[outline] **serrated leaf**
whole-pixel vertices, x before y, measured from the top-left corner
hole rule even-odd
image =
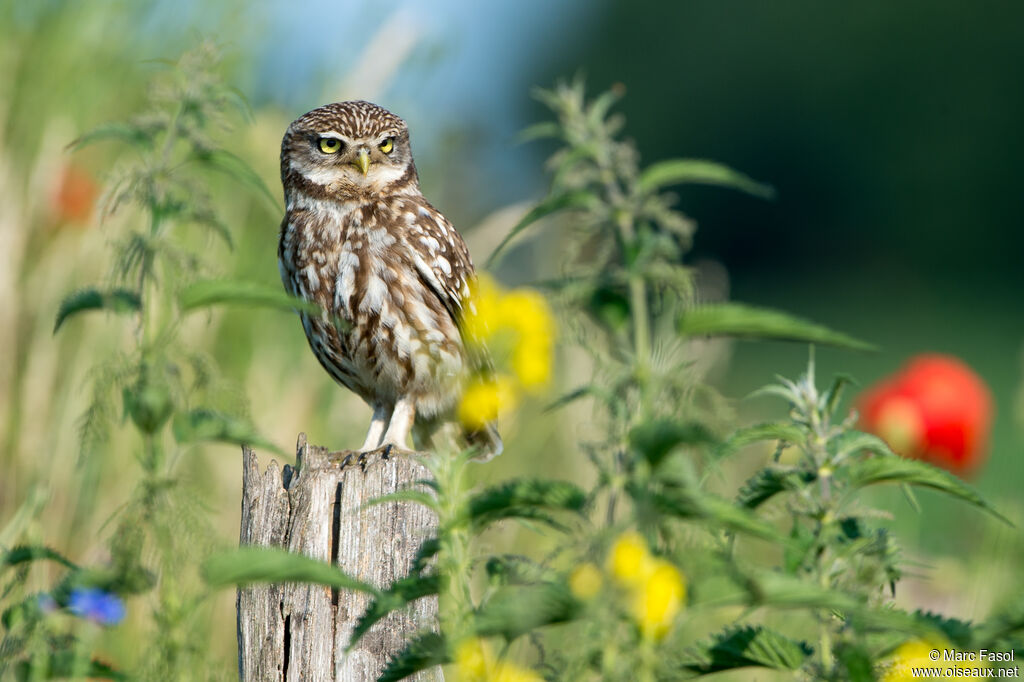
[[[749,445],[763,441],[781,441],[787,443],[801,443],[806,437],[806,431],[801,427],[794,424],[782,422],[769,422],[739,429],[717,448],[715,453],[717,457],[727,456]]]
[[[40,560],[50,560],[61,564],[68,568],[77,569],[77,565],[55,550],[45,546],[37,545],[22,545],[15,547],[0,555],[0,567],[9,566]]]
[[[815,323],[779,311],[736,303],[722,303],[699,306],[683,314],[678,323],[678,329],[681,334],[689,336],[725,336],[729,337],[791,341],[822,344],[863,351],[876,350],[875,346]]]
[[[126,123],[109,123],[93,129],[73,141],[67,146],[67,150],[72,151],[97,142],[109,140],[124,141],[145,150],[151,149],[153,145],[153,139],[150,132],[139,126]]]
[[[425,632],[418,635],[410,641],[402,651],[394,655],[388,663],[386,668],[378,678],[378,682],[397,682],[418,672],[451,662],[451,657],[447,643],[442,635],[432,632]]]
[[[771,186],[755,181],[747,176],[720,163],[701,159],[671,159],[652,164],[645,169],[639,178],[639,189],[645,193],[650,193],[669,185],[691,183],[715,185],[737,189],[761,198],[769,199],[774,197],[775,191]]]
[[[874,660],[869,652],[860,647],[846,643],[838,646],[835,653],[838,661],[845,669],[850,682],[875,682],[876,678],[874,674],[875,665]]]
[[[260,435],[252,424],[243,419],[208,409],[196,409],[188,412],[175,414],[172,423],[172,431],[177,442],[182,443],[193,443],[207,441],[213,441],[260,447],[282,455],[289,454]]]
[[[781,492],[798,489],[815,478],[813,473],[790,467],[770,466],[757,471],[741,488],[737,497],[737,502],[745,508],[754,509]]]
[[[440,550],[440,540],[436,537],[426,539],[421,543],[413,560],[412,571],[417,572],[422,571],[426,566],[428,561],[438,554]]]
[[[509,232],[497,246],[486,261],[485,268],[492,269],[498,260],[498,256],[512,239],[530,225],[547,216],[559,211],[569,208],[581,208],[586,206],[594,200],[593,194],[586,191],[577,191],[547,197],[527,213]]]
[[[485,564],[485,570],[490,580],[501,585],[530,584],[541,582],[550,578],[550,571],[527,557],[515,555],[504,555],[490,557]]]
[[[875,435],[855,430],[849,430],[841,433],[829,441],[828,450],[835,460],[841,460],[859,452],[865,451],[877,456],[889,458],[898,458],[885,441]]]
[[[206,582],[215,587],[261,583],[304,582],[363,592],[377,596],[381,593],[377,588],[347,574],[329,563],[277,548],[249,546],[213,555],[203,565],[202,572]]]
[[[629,442],[633,449],[642,453],[652,466],[657,467],[669,452],[681,445],[709,445],[715,443],[717,439],[706,426],[698,422],[684,422],[668,419],[661,419],[642,424],[632,429],[629,434]]]
[[[539,627],[552,624],[567,622],[575,618],[580,607],[565,584],[557,583],[542,583],[534,585],[517,585],[499,589],[476,611],[473,621],[476,634],[480,636],[501,636],[510,641]]]
[[[437,575],[424,576],[408,576],[393,583],[371,601],[366,610],[360,617],[353,630],[347,650],[351,650],[362,636],[374,625],[393,611],[403,608],[410,603],[422,597],[439,594],[440,581]]]
[[[979,633],[983,629],[971,622],[947,617],[943,615],[921,610],[911,613],[911,617],[940,633],[952,644],[964,650],[976,649],[975,640],[976,628]],[[980,646],[986,642],[978,642]]]
[[[885,483],[904,483],[934,489],[965,501],[991,514],[1012,527],[1012,522],[993,508],[971,487],[950,473],[925,462],[897,456],[877,456],[850,464],[837,470],[837,475],[842,475],[854,489],[876,484]]]
[[[134,312],[139,310],[141,306],[141,300],[136,292],[121,288],[105,291],[95,288],[86,288],[73,293],[62,301],[58,310],[53,332],[56,333],[65,321],[70,317],[79,313],[92,310],[106,310],[111,312],[120,313]]]
[[[728,629],[714,636],[710,641],[689,647],[683,651],[679,664],[691,670],[705,674],[744,667],[758,666],[779,670],[798,670],[813,652],[807,644],[793,640],[779,633],[762,626],[747,626]]]
[[[519,517],[548,521],[546,511],[560,511],[581,512],[586,501],[586,494],[577,486],[568,482],[539,479],[517,479],[488,488],[472,497],[467,505],[467,513],[474,526],[480,528],[502,519]]]
[[[314,303],[291,296],[280,287],[270,287],[256,282],[233,280],[205,280],[190,284],[179,293],[179,304],[184,311],[189,311],[204,307],[221,304],[256,306],[289,311],[304,311],[311,314],[321,313],[320,307]]]
[[[762,520],[745,509],[719,497],[693,489],[679,487],[660,492],[639,491],[632,487],[627,487],[627,491],[639,502],[647,500],[661,513],[685,519],[698,519],[712,522],[728,530],[742,532],[773,541],[782,542],[786,541],[772,525]]]
[[[281,213],[284,209],[260,177],[244,159],[224,149],[213,149],[195,153],[193,158],[202,165],[223,173],[256,191],[266,199],[270,208],[277,213]]]

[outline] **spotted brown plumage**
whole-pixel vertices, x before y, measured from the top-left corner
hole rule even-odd
[[[460,395],[461,381],[469,362],[459,326],[474,270],[467,247],[451,223],[426,200],[421,193],[404,120],[376,105],[362,100],[325,105],[293,121],[282,140],[281,171],[286,203],[278,251],[282,280],[288,293],[320,305],[322,314],[299,313],[308,341],[319,362],[335,380],[360,396],[373,408],[373,418],[362,451],[388,446],[404,447],[414,426],[418,447],[428,445],[433,428],[450,418]],[[492,426],[484,433],[466,434],[468,441],[482,444],[484,454],[499,454],[502,442]]]

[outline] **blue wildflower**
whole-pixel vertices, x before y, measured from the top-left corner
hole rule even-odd
[[[103,625],[114,625],[118,623],[124,618],[125,611],[123,603],[116,595],[98,588],[77,588],[71,591],[67,606],[70,612],[78,616]]]

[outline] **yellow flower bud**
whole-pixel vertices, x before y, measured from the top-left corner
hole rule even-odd
[[[653,567],[653,560],[649,553],[646,541],[640,534],[634,531],[628,531],[619,536],[612,546],[609,554],[607,570],[620,584],[627,586],[632,586],[642,583],[649,575]]]
[[[643,584],[636,587],[632,596],[631,612],[645,638],[660,639],[668,632],[682,607],[685,596],[685,583],[682,573],[670,562],[658,558],[649,576]]]
[[[499,414],[514,409],[517,402],[516,388],[510,378],[502,375],[491,378],[480,378],[472,380],[464,390],[457,411],[458,420],[468,429],[479,429],[496,420]]]
[[[579,599],[588,600],[594,597],[601,590],[603,579],[600,571],[593,563],[587,562],[575,568],[569,575],[569,586],[572,593]]]

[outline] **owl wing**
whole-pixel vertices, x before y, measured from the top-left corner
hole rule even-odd
[[[425,285],[431,289],[448,312],[457,326],[461,327],[463,306],[469,295],[469,283],[475,274],[467,246],[451,224],[440,212],[424,202],[416,211],[411,238],[413,258],[416,270]]]
[[[414,236],[414,261],[416,269],[423,282],[432,290],[448,311],[461,333],[464,305],[471,305],[469,284],[475,276],[475,271],[467,248],[462,238],[447,219],[427,203],[417,209],[417,218],[412,230]],[[478,430],[464,430],[463,437],[467,444],[480,448],[475,458],[486,461],[502,453],[503,444],[495,423],[490,423]],[[477,349],[471,362],[477,366],[477,370],[489,375],[493,372],[493,366],[486,350]]]

